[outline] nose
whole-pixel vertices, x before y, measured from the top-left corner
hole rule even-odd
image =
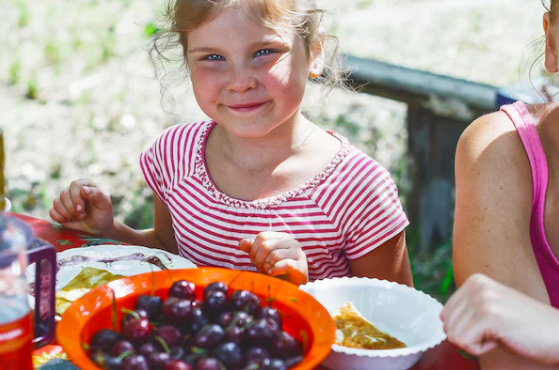
[[[227,90],[230,92],[243,93],[250,90],[255,89],[257,85],[257,79],[255,73],[249,68],[243,65],[236,66],[232,66],[229,72],[228,77]]]

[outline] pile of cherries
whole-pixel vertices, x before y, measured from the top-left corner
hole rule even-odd
[[[221,282],[210,283],[203,291],[203,300],[196,300],[195,285],[185,280],[173,282],[169,292],[169,298],[163,301],[160,297],[144,295],[138,297],[133,311],[127,310],[121,322],[121,331],[103,329],[94,334],[88,346],[92,358],[100,367],[110,370],[287,370],[303,359],[303,345],[282,329],[282,319],[278,311],[269,304],[261,306],[260,298],[248,290],[237,290],[228,295],[228,286]]]

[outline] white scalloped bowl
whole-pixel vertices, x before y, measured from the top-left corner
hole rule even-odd
[[[446,339],[442,323],[439,316],[443,308],[442,304],[427,294],[407,286],[384,280],[361,278],[349,278],[345,277],[313,281],[299,288],[310,294],[322,304],[331,314],[335,314],[345,303],[352,302],[359,312],[374,325],[379,329],[397,338],[406,344],[407,348],[387,350],[372,350],[354,349],[337,345],[332,345],[332,351],[322,365],[334,370],[406,370],[413,366],[425,351],[438,345]]]

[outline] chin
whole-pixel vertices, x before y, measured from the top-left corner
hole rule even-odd
[[[248,120],[248,121],[236,119],[228,119],[229,124],[221,125],[225,130],[231,134],[241,138],[245,138],[249,139],[262,137],[267,135],[275,129],[278,125],[272,125],[262,120]],[[219,124],[220,121],[215,121]]]

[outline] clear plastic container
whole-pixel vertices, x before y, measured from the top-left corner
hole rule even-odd
[[[54,332],[54,290],[56,263],[56,253],[52,246],[45,245],[32,250],[27,250],[33,240],[33,234],[30,228],[24,223],[17,219],[0,212],[0,362],[2,370],[29,370],[33,369],[31,354],[35,345],[39,346],[48,342],[52,339]],[[36,262],[35,301],[35,310],[30,309],[28,297],[29,289],[25,273],[27,265],[32,262]]]

